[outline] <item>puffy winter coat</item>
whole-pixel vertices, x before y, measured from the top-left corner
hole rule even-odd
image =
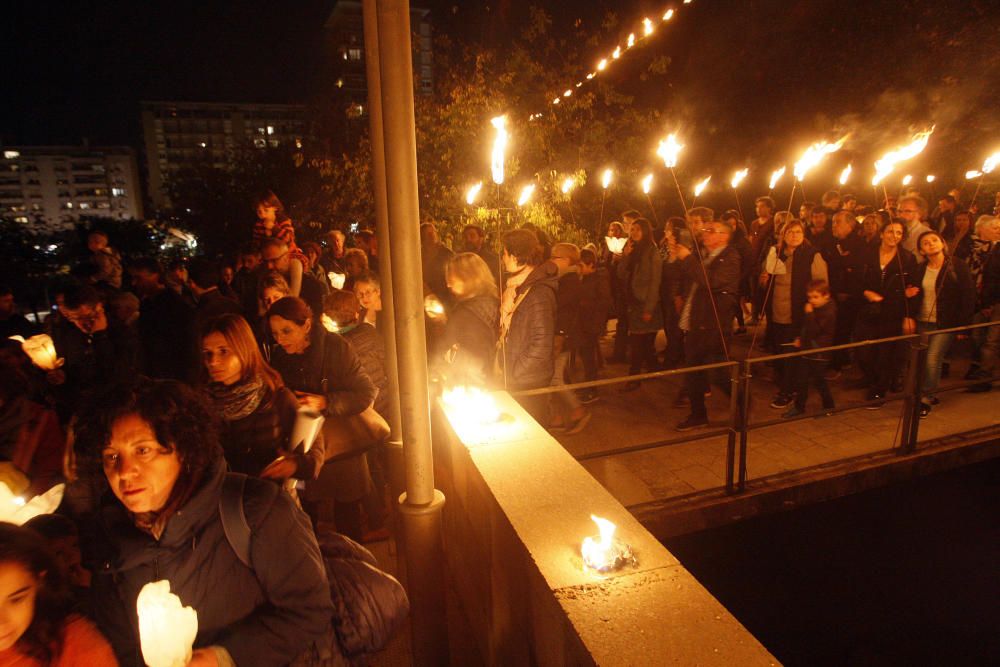
[[[475,377],[486,378],[495,358],[499,319],[499,298],[493,295],[480,295],[456,302],[449,314],[447,323],[437,343],[438,357],[442,356],[457,345],[455,361],[461,372],[470,372]]]
[[[507,387],[512,390],[536,388],[548,385],[554,372],[553,347],[556,313],[556,296],[558,285],[556,265],[546,261],[533,270],[526,280],[515,291],[520,302],[513,313],[504,346],[504,359],[506,371]]]

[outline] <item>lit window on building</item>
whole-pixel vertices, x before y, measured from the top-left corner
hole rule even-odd
[[[125,196],[126,192],[125,188],[113,187],[111,190],[112,196],[117,197],[121,197]]]
[[[266,129],[267,136],[268,135],[273,135],[275,130],[274,126],[270,125],[268,125]]]
[[[302,142],[301,138],[296,137],[295,140],[295,147],[299,149],[303,148],[302,147]]]
[[[336,85],[338,88],[342,88],[344,84],[344,83],[343,79],[338,79],[336,83]]]
[[[91,205],[87,202],[81,202],[78,207],[82,210],[89,209]],[[72,203],[70,203],[70,206],[72,206]]]
[[[16,159],[20,157],[20,153],[17,151],[4,151],[3,155],[5,159]]]
[[[357,48],[350,48],[347,53],[349,61],[350,60],[358,61],[361,60],[362,55],[361,49]]]
[[[29,221],[27,217],[25,216],[18,216],[14,218],[15,222],[22,223],[28,223]]]

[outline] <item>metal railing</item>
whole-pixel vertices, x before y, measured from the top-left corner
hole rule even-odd
[[[840,345],[762,356],[754,356],[745,359],[575,383],[511,392],[515,398],[549,395],[581,389],[604,387],[625,383],[683,377],[691,373],[727,371],[729,376],[729,413],[726,421],[720,425],[677,436],[578,455],[576,459],[581,461],[633,453],[722,436],[726,436],[726,452],[725,491],[730,494],[745,491],[748,479],[747,462],[751,431],[769,427],[889,402],[903,401],[900,422],[891,446],[887,450],[904,456],[914,452],[918,441],[921,403],[924,397],[1000,380],[1000,376],[959,381],[927,391],[922,389],[929,340],[935,336],[967,333],[973,330],[1000,326],[998,322],[992,321],[947,329],[860,341]],[[894,343],[908,343],[902,392],[892,393],[872,400],[856,401],[830,409],[804,412],[798,416],[764,420],[757,422],[751,421],[752,393],[751,383],[754,377],[754,366],[802,357]]]

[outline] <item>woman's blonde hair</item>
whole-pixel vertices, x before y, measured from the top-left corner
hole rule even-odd
[[[250,326],[242,316],[234,314],[224,314],[207,321],[201,331],[201,343],[209,334],[217,332],[223,336],[233,353],[239,358],[242,369],[241,382],[253,377],[260,377],[272,392],[284,386],[281,375],[264,361]],[[207,381],[207,370],[203,363],[201,373],[203,381]]]
[[[453,277],[462,281],[464,288],[464,293],[458,296],[462,299],[485,295],[497,295],[498,289],[487,263],[479,255],[469,252],[465,252],[453,256],[448,262],[446,269],[446,277]]]

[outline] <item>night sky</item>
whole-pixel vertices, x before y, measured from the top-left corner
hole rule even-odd
[[[954,162],[953,171],[978,166],[984,155],[1000,147],[1000,59],[996,47],[1000,33],[1000,12],[987,0],[871,0],[860,4],[829,0],[698,0],[678,13],[670,32],[607,79],[668,111],[691,134],[691,160],[715,161],[721,148],[730,163],[746,160],[760,170],[800,150],[805,142],[846,130],[855,134],[847,149],[878,151],[935,121],[939,127],[925,158],[928,162]],[[308,102],[322,63],[322,25],[335,0],[175,2],[17,0],[5,4],[2,30],[4,101],[0,115],[0,137],[6,143],[79,143],[84,136],[94,143],[139,144],[138,101],[142,99]],[[518,30],[529,3],[503,0],[491,4],[430,0],[436,30],[470,42],[496,46]],[[671,3],[634,0],[568,3],[545,0],[536,3],[553,12],[553,30],[569,30],[575,18],[594,26],[608,7],[616,7],[623,22],[622,31]],[[667,84],[655,89],[639,88],[637,73],[657,54],[672,58]],[[593,63],[580,63],[582,75]]]

